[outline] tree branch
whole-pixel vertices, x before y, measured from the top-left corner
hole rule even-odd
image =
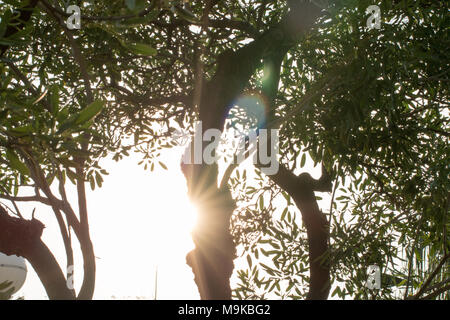
[[[434,270],[429,276],[419,290],[415,296],[414,294],[414,299],[419,299],[422,294],[427,290],[427,288],[438,273],[444,264],[450,257],[450,253],[447,253],[441,260]]]
[[[443,287],[428,295],[422,298],[419,299],[422,300],[431,300],[435,298],[439,295],[443,293],[448,292],[450,289],[450,285],[447,285]]]
[[[85,178],[84,165],[86,161],[86,157],[79,157],[74,160],[77,162],[76,170],[77,176],[77,188],[79,215],[79,228],[72,226],[79,240],[84,262],[84,276],[82,285],[78,297],[80,299],[91,299],[93,295],[95,287],[95,275],[96,271],[95,258],[92,242],[90,238],[85,183]],[[70,43],[73,52],[74,58],[78,63],[83,80],[86,92],[86,104],[92,103],[94,99],[91,86],[86,62],[83,56],[79,45],[73,36],[73,32],[67,28],[60,17],[54,12],[53,8],[48,6],[48,3],[43,3],[43,5],[59,24],[64,31]],[[89,145],[89,136],[84,134],[85,139],[81,144],[81,150],[87,150]],[[72,214],[70,213],[68,217]]]

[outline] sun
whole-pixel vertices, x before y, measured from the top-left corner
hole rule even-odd
[[[154,299],[156,270],[158,279],[157,284],[157,299],[199,299],[198,292],[191,269],[186,263],[186,254],[195,248],[192,238],[192,232],[197,222],[197,210],[188,198],[186,181],[179,167],[182,151],[176,154],[170,154],[162,160],[167,166],[169,170],[157,169],[153,172],[149,172],[136,165],[141,158],[131,156],[118,163],[111,161],[108,165],[110,174],[101,188],[89,193],[90,228],[95,249],[97,268],[96,290],[94,299],[109,299],[113,296],[123,299],[142,297]],[[39,209],[40,217],[47,226],[43,236],[45,242],[52,245],[52,249],[60,261],[64,261],[65,253],[60,241],[58,232],[51,232],[58,229],[56,222],[49,218],[51,209],[44,207]],[[18,294],[22,294],[31,299],[41,299],[47,297],[39,278],[30,267],[29,276],[22,289]],[[75,285],[78,290],[81,285],[82,264],[75,272]],[[82,261],[79,251],[75,250],[75,260]],[[173,283],[177,283],[175,291]]]

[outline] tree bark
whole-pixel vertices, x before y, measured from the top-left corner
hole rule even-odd
[[[76,234],[79,241],[83,259],[84,266],[83,282],[78,297],[79,300],[92,300],[95,288],[96,272],[96,265],[94,249],[91,239],[90,240],[86,192],[84,179],[78,179],[77,184],[78,203],[80,215],[80,219],[79,230]],[[77,159],[80,163],[79,167],[77,167],[77,174],[84,177],[84,172],[83,167],[85,162],[84,159]],[[87,144],[83,144],[83,149],[87,151]]]
[[[325,216],[320,210],[316,200],[314,191],[331,191],[331,182],[326,172],[322,172],[322,178],[318,180],[313,179],[309,174],[303,173],[298,176],[295,175],[280,164],[280,168],[277,174],[270,176],[273,181],[290,195],[301,212],[303,222],[307,231],[309,250],[310,272],[310,278],[309,291],[307,299],[318,300],[324,300],[328,298],[331,284],[330,281],[330,265],[327,256],[329,237],[329,224]]]
[[[190,175],[186,170],[186,166],[184,166],[184,172],[189,183],[188,189],[191,200],[197,205],[198,211],[198,223],[192,234],[193,240],[195,244],[195,249],[188,253],[186,260],[188,265],[192,268],[201,299],[206,300],[227,300],[231,299],[231,295],[230,278],[234,268],[235,250],[235,246],[229,229],[230,225],[230,219],[235,207],[235,203],[229,190],[225,188],[221,189],[217,188],[217,184],[214,180],[217,182],[217,173],[214,167],[204,167],[200,166],[192,169],[199,171]],[[205,178],[205,174],[210,176]],[[213,183],[207,183],[208,180]]]
[[[28,260],[36,272],[44,287],[49,298],[53,300],[70,300],[75,299],[73,292],[68,289],[66,279],[58,263],[53,255],[41,238],[44,226],[40,221],[35,219],[27,220],[10,216],[3,207],[0,206],[0,251],[8,255],[14,255],[21,256]]]
[[[309,250],[310,272],[309,294],[306,299],[323,300],[327,299],[330,288],[330,277],[329,262],[326,256],[328,248],[329,238],[329,224],[325,216],[319,209],[315,196],[315,191],[331,191],[331,180],[326,170],[322,166],[322,177],[318,180],[313,179],[310,175],[306,173],[296,176],[279,163],[279,169],[277,173],[269,176],[278,186],[289,194],[293,199],[302,216],[303,223],[307,231]],[[282,62],[287,51],[286,47],[286,51],[280,50],[264,58],[264,70],[269,71],[264,74],[265,81],[262,87],[262,92],[268,105],[268,109],[266,113],[268,129],[273,129],[269,126],[274,123],[275,117],[274,115]],[[269,144],[274,143],[269,140]]]
[[[84,266],[83,267],[84,272],[83,277],[83,282],[79,293],[77,299],[80,300],[91,300],[94,294],[96,278],[96,266],[95,255],[93,245],[89,235],[89,229],[84,229],[83,227],[82,234],[79,238],[80,248],[82,253]]]
[[[188,190],[191,200],[199,207],[199,216],[197,228],[193,231],[193,238],[196,248],[187,255],[187,263],[192,268],[199,291],[201,299],[231,299],[231,290],[229,281],[234,268],[235,248],[230,232],[230,219],[235,207],[235,203],[225,183],[220,183],[225,187],[219,188],[217,181],[218,170],[216,165],[204,165],[182,164],[182,169],[188,184]],[[198,107],[200,120],[204,131],[213,128],[223,131],[224,124],[229,108],[237,97],[242,93],[250,78],[262,64],[262,59],[276,51],[285,51],[297,42],[297,37],[309,29],[320,14],[321,10],[311,3],[304,3],[300,1],[289,1],[290,11],[279,24],[263,33],[259,38],[234,52],[230,50],[224,52],[217,58],[217,71],[211,80],[207,82],[200,80],[201,90],[201,96]]]

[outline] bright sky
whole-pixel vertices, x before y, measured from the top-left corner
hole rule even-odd
[[[91,235],[97,259],[97,275],[95,299],[134,299],[138,298],[154,299],[156,267],[158,271],[157,299],[199,299],[198,293],[191,270],[185,263],[185,256],[194,246],[189,233],[195,223],[195,211],[187,197],[186,183],[179,166],[182,149],[176,148],[165,153],[162,158],[168,169],[157,168],[154,172],[144,171],[143,167],[137,165],[140,159],[137,154],[117,162],[110,160],[104,161],[103,165],[111,174],[105,177],[104,186],[88,193],[88,204]],[[30,205],[20,207],[22,212],[28,216],[36,206],[36,217],[45,223],[46,228],[42,237],[65,269],[65,255],[58,227],[50,207]],[[23,296],[27,299],[47,299],[46,293],[32,267],[28,264],[28,276],[23,288],[14,296]],[[82,279],[81,256],[77,254],[75,272],[75,289],[79,289]],[[74,198],[71,202],[76,208],[76,202]],[[75,194],[74,190],[69,190],[69,194]]]

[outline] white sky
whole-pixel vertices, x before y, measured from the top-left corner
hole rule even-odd
[[[165,163],[169,170],[163,169],[157,165],[155,171],[151,172],[138,165],[142,155],[132,153],[121,161],[105,160],[100,164],[110,173],[104,179],[103,186],[92,191],[87,183],[90,230],[97,261],[97,273],[94,299],[154,299],[155,285],[155,272],[158,268],[157,299],[200,299],[191,269],[186,265],[185,256],[194,247],[190,233],[195,223],[195,210],[188,200],[187,194],[186,181],[180,169],[180,161],[185,147],[177,147],[163,152],[160,160]],[[44,241],[53,253],[64,270],[66,266],[64,246],[51,208],[37,204],[25,204],[20,206],[22,213],[26,218],[30,218],[32,210],[36,207],[36,217],[46,225],[43,236]],[[25,284],[15,297],[23,296],[27,299],[47,299],[45,291],[31,265],[27,262],[28,274]],[[74,246],[75,254],[75,290],[79,291],[82,280],[82,260],[78,248]],[[77,211],[76,189],[68,180],[68,196],[73,207]],[[235,272],[247,266],[246,255],[235,260]],[[312,171],[314,177],[320,176],[320,166],[313,169],[312,163],[308,160],[304,170]],[[329,200],[324,199],[322,208],[329,206]],[[233,278],[231,282],[235,283],[237,279]],[[244,163],[242,167],[251,166]]]
[[[141,158],[136,154],[117,162],[109,160],[103,162],[103,166],[109,171],[110,175],[105,177],[104,186],[93,191],[88,187],[88,205],[91,235],[97,260],[97,276],[94,299],[134,299],[139,298],[154,299],[154,282],[156,265],[158,269],[158,299],[199,299],[198,293],[191,270],[185,263],[185,254],[194,247],[189,233],[195,222],[195,214],[186,194],[186,183],[179,167],[182,150],[177,148],[166,152],[162,159],[169,169],[157,168],[154,172],[144,171],[143,167],[136,165]],[[57,224],[49,207],[29,204],[21,207],[21,212],[28,217],[36,206],[36,217],[46,224],[43,239],[55,255],[61,266],[65,269],[65,253]],[[46,293],[32,267],[28,264],[28,276],[23,288],[14,296],[23,296],[27,299],[47,299]],[[77,253],[75,264],[75,289],[79,289],[82,278],[81,256]],[[73,197],[71,202],[76,209],[76,202]],[[75,192],[69,189],[68,193],[74,196]]]

